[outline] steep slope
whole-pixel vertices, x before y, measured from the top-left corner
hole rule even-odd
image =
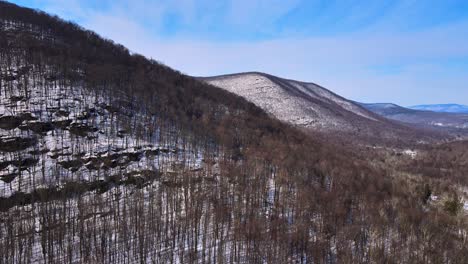
[[[115,184],[126,184],[138,179],[142,184],[152,179],[159,178],[164,166],[169,166],[167,161],[187,160],[192,158],[194,169],[201,165],[202,156],[195,152],[187,152],[176,144],[165,144],[159,140],[141,139],[131,133],[132,128],[121,121],[130,119],[135,114],[130,107],[114,108],[119,102],[109,101],[103,96],[77,86],[59,85],[53,80],[46,80],[35,67],[27,69],[16,70],[7,73],[3,72],[2,76],[14,76],[14,80],[6,81],[7,86],[18,87],[26,77],[35,80],[36,84],[22,89],[2,90],[0,98],[0,148],[2,152],[0,166],[0,197],[9,197],[16,193],[30,193],[40,188],[60,188],[71,182],[84,182],[91,184],[108,181],[112,176]]]
[[[237,227],[221,227],[226,219],[239,218],[233,214],[244,205],[239,199],[251,203],[254,214],[266,218],[270,208],[254,205],[252,193],[270,193],[271,167],[266,161],[264,168],[249,168],[255,159],[273,162],[278,157],[267,157],[266,147],[286,149],[300,143],[317,150],[317,144],[305,138],[302,134],[267,116],[262,110],[243,99],[218,88],[212,87],[129,51],[123,47],[72,24],[39,12],[0,1],[0,263],[147,263],[226,262],[249,262],[247,247],[238,257],[229,254],[239,231]],[[256,174],[255,189],[249,188],[252,176]],[[246,190],[236,194],[236,200],[231,199],[236,190]],[[199,241],[205,241],[202,250]],[[214,258],[209,252],[218,252]],[[287,259],[286,254],[277,259]],[[284,135],[293,137],[285,140]],[[264,230],[254,231],[265,234]]]
[[[419,134],[419,139],[429,136],[430,132],[407,126],[400,123],[391,121],[366,109],[357,103],[346,99],[314,83],[308,83],[285,79],[263,73],[251,72],[245,73],[200,78],[201,80],[241,96],[252,102],[280,120],[287,122],[296,126],[308,128],[317,131],[333,131],[348,134],[352,134],[357,137],[367,137],[379,139],[412,138],[415,134]]]
[[[38,11],[0,1],[0,263],[369,263],[383,263],[393,260],[404,263],[441,262],[439,256],[454,264],[466,251],[464,222],[445,213],[412,188],[419,183],[415,173],[410,182],[394,173],[402,160],[410,162],[410,156],[392,155],[388,161],[396,167],[385,172],[387,157],[373,155],[384,150],[367,146],[360,152],[331,140],[324,141],[276,119],[242,97],[194,79],[137,54],[132,54],[125,48],[76,25]],[[380,117],[335,98],[328,105],[343,104],[348,110],[329,110],[379,123]],[[438,187],[452,185],[438,178]]]
[[[387,118],[407,123],[428,126],[443,127],[461,129],[468,128],[468,114],[456,113],[439,112],[416,110],[402,107],[395,104],[385,103],[369,103],[371,104],[362,103],[361,105],[371,111]]]
[[[346,150],[337,151],[332,142],[321,142],[269,116],[260,108],[240,97],[219,88],[205,84],[137,54],[131,54],[127,49],[78,26],[35,10],[22,8],[0,1],[0,263],[208,263],[215,262],[256,263],[260,262],[283,263],[300,259],[312,249],[298,248],[295,243],[288,243],[296,234],[284,231],[297,229],[300,223],[311,225],[323,220],[303,214],[277,214],[296,210],[302,196],[296,195],[300,188],[319,195],[339,188],[357,192],[361,187],[353,178],[378,176],[360,160],[350,160]],[[346,167],[346,177],[332,182],[330,168]],[[345,210],[337,208],[336,212],[317,208],[315,215],[336,214],[337,218]],[[328,202],[341,206],[346,195],[327,198]],[[314,254],[317,259],[325,259],[329,253]],[[306,204],[316,204],[311,198]],[[310,239],[304,237],[302,244]]]
[[[353,121],[370,122],[380,122],[379,118],[357,105],[313,83],[304,83],[280,78],[262,73],[244,73],[240,74],[227,75],[205,78],[204,80],[211,84],[222,88],[239,95],[251,101],[279,119],[296,125],[313,128],[338,129],[353,129]]]
[[[408,108],[416,110],[429,111],[437,112],[452,113],[463,113],[468,114],[468,106],[464,105],[454,104],[435,104],[431,105],[420,105],[412,106],[408,107]]]

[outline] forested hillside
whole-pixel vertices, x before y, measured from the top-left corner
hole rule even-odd
[[[5,2],[0,4],[0,263],[331,263],[461,263],[468,258],[466,217],[457,200],[447,210],[428,200],[424,182],[397,176],[373,155],[378,151],[345,148],[339,140],[305,132],[281,122],[239,96],[189,77],[140,55],[131,53],[124,47],[73,24],[39,11],[24,8]],[[449,184],[460,178],[449,177],[440,187],[446,192],[457,193]]]

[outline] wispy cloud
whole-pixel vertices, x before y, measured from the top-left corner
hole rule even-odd
[[[98,6],[78,0],[68,1],[48,0],[41,4],[48,11],[76,20],[86,27],[127,46],[133,51],[146,55],[191,75],[211,75],[254,70],[321,84],[350,99],[372,102],[381,101],[391,101],[405,105],[424,103],[455,102],[468,104],[467,70],[468,64],[460,64],[453,68],[450,61],[468,61],[468,20],[455,9],[461,2],[456,1],[434,2],[435,7],[441,9],[446,8],[446,15],[419,1],[399,1],[392,5],[377,3],[366,5],[343,2],[299,1],[279,1],[253,0],[221,1],[193,0],[171,1],[167,0],[153,1],[146,0],[101,2]],[[307,31],[307,24],[315,22],[325,28],[311,33]],[[421,12],[434,14],[433,21],[422,21]],[[311,17],[296,21],[304,11],[310,11]],[[408,27],[402,28],[406,20]]]

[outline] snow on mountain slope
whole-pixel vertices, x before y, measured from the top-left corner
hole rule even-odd
[[[243,97],[262,108],[280,120],[302,127],[325,131],[358,132],[363,136],[392,137],[402,131],[401,126],[377,115],[356,103],[346,99],[316,84],[284,79],[263,73],[252,72],[201,78],[204,81],[229,91]]]
[[[203,78],[202,79],[211,84],[220,87],[245,98],[264,109],[269,113],[281,120],[288,122],[292,124],[309,128],[340,130],[344,129],[349,130],[355,130],[368,123],[380,123],[384,121],[377,116],[358,105],[337,95],[326,89],[315,84],[284,79],[266,74],[253,72],[251,73],[245,73]]]
[[[152,176],[156,177],[168,164],[167,160],[174,162],[181,160],[201,160],[201,153],[186,153],[176,145],[161,144],[156,130],[154,140],[149,141],[140,139],[130,134],[124,122],[119,121],[131,116],[138,115],[138,111],[117,107],[124,104],[131,105],[130,100],[126,103],[109,100],[109,96],[88,90],[77,85],[62,85],[53,78],[44,77],[34,68],[6,69],[0,65],[0,75],[4,85],[0,89],[0,197],[9,197],[18,192],[29,193],[40,188],[56,188],[70,182],[95,182],[108,179],[110,175],[118,175],[126,181],[130,178]],[[26,81],[34,84],[26,87],[22,84]]]

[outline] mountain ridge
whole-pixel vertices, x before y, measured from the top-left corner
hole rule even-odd
[[[446,128],[464,129],[468,128],[468,114],[463,113],[443,112],[438,112],[426,110],[421,110],[403,107],[392,103],[358,103],[362,106],[375,113],[390,119],[411,124],[429,126],[441,128],[448,127]]]
[[[467,105],[455,104],[426,104],[424,105],[419,105],[409,106],[408,108],[416,110],[421,110],[437,112],[452,113],[461,113],[468,114],[468,107]]]
[[[391,261],[406,263],[457,263],[466,253],[466,227],[457,194],[459,187],[466,187],[466,146],[457,142],[443,149],[427,144],[407,144],[398,138],[399,146],[382,146],[380,137],[387,131],[408,128],[395,121],[388,120],[314,85],[270,77],[260,80],[261,89],[275,92],[271,107],[284,102],[284,95],[299,103],[298,114],[316,114],[299,118],[319,118],[327,115],[347,122],[354,134],[337,140],[335,136],[343,126],[318,134],[282,121],[244,97],[205,83],[137,54],[131,53],[124,47],[76,25],[45,13],[0,1],[0,263],[345,263],[385,263]],[[377,133],[375,143],[353,141],[354,137],[364,133],[358,129],[366,129],[366,133]],[[304,113],[299,111],[308,102],[317,108]],[[258,85],[257,75],[249,79]],[[286,101],[283,107],[297,106]]]
[[[423,138],[433,133],[419,127],[413,127],[395,120],[388,119],[351,100],[345,98],[324,87],[312,82],[306,82],[283,78],[266,73],[254,71],[207,77],[196,77],[199,79],[245,98],[277,118],[293,125],[316,131],[332,131],[336,133],[351,134],[357,138],[364,137],[387,139],[406,138],[411,138],[416,134],[420,134]],[[431,136],[439,137],[439,133],[435,133]]]
[[[265,91],[264,95],[268,96],[267,92],[275,92],[277,97],[277,102],[280,103],[282,99],[288,99],[287,96],[295,97],[301,99],[310,100],[317,104],[320,101],[330,104],[331,103],[340,103],[347,106],[347,112],[353,112],[360,116],[373,121],[376,121],[380,118],[358,106],[353,105],[349,105],[350,101],[342,97],[323,87],[311,82],[303,82],[279,77],[261,72],[251,71],[253,72],[246,72],[229,74],[207,77],[196,77],[213,85],[218,86],[243,97],[247,99],[251,99],[261,94],[256,94],[251,98],[249,92],[257,89],[272,88]],[[250,78],[247,82],[244,87],[227,86],[230,84],[223,85],[218,81],[229,80],[231,78],[238,78],[242,79],[243,77]],[[296,122],[293,120],[288,120],[292,123],[298,125],[309,126],[312,120],[308,120],[304,122]],[[302,89],[298,88],[297,85],[314,86],[315,90],[308,87],[301,87]],[[281,86],[284,91],[277,91],[275,85]],[[234,85],[244,85],[242,84],[238,84],[234,83]],[[288,119],[283,117],[281,120]],[[285,92],[280,95],[279,92]],[[273,109],[270,108],[270,114]],[[257,82],[255,81],[260,81],[263,83]],[[257,104],[261,102],[258,100]]]

